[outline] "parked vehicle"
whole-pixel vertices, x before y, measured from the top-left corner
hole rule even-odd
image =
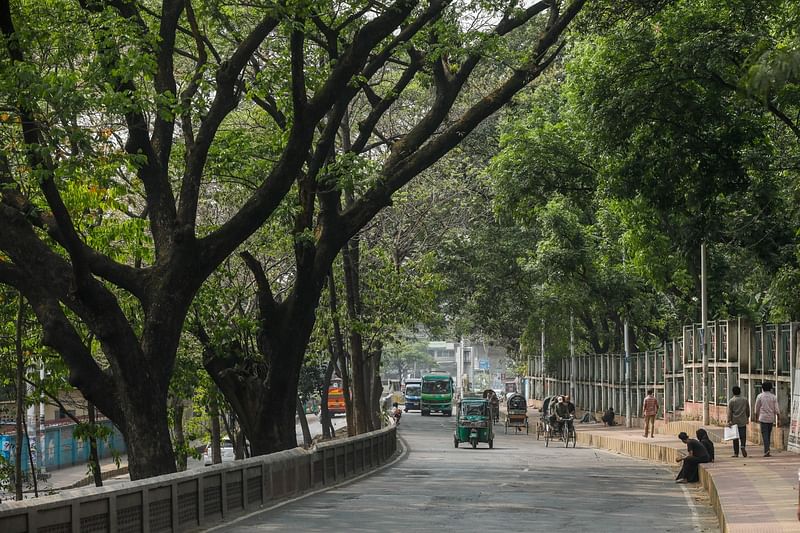
[[[221,458],[222,462],[235,461],[235,453],[232,441],[227,437],[222,437],[220,444]],[[212,449],[212,444],[210,441],[206,446],[203,458],[205,467],[213,464]]]
[[[488,400],[481,398],[464,398],[459,402],[458,407],[457,425],[454,434],[454,446],[458,449],[460,442],[469,442],[473,449],[476,448],[479,442],[486,442],[491,450],[493,447],[493,424],[491,418],[491,408]]]
[[[407,412],[411,410],[420,410],[421,406],[421,396],[422,380],[419,378],[410,378],[405,381],[404,398],[404,402],[405,404],[404,411]]]

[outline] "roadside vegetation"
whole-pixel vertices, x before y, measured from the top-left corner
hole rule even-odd
[[[537,348],[544,329],[548,354],[566,354],[571,320],[580,350],[601,353],[622,349],[622,323],[629,321],[635,350],[656,346],[684,323],[698,320],[700,244],[710,251],[710,318],[745,316],[755,321],[799,319],[798,174],[800,167],[800,6],[790,1],[491,1],[235,3],[210,1],[20,1],[0,11],[0,338],[4,399],[29,405],[76,391],[125,437],[133,480],[183,469],[197,442],[229,437],[240,454],[264,454],[296,446],[295,418],[337,378],[343,382],[350,435],[380,428],[381,371],[425,360],[415,338],[419,330],[450,337],[479,334],[502,343],[519,359]],[[103,438],[91,425],[85,438]],[[323,432],[333,436],[323,414]]]

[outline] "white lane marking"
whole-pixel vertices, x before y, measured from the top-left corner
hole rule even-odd
[[[695,531],[703,531],[700,524],[699,517],[696,505],[686,485],[687,484],[680,484],[690,510],[692,519],[692,523]]]

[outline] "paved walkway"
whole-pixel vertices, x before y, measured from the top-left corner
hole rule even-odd
[[[720,521],[722,531],[733,533],[800,531],[798,516],[798,474],[800,470],[800,455],[788,452],[772,451],[772,457],[764,459],[762,446],[750,443],[748,447],[749,458],[733,458],[732,442],[715,442],[715,463],[701,466],[701,482],[707,491]],[[576,424],[579,443],[653,461],[672,465],[677,474],[678,468],[675,460],[686,447],[677,439],[677,433],[702,427],[699,422],[682,422],[658,426],[656,437],[644,438],[642,428],[605,427],[601,424]],[[540,416],[539,411],[532,408],[529,412],[531,423],[531,435],[536,438],[535,425]],[[722,427],[706,427],[710,434],[722,435]]]

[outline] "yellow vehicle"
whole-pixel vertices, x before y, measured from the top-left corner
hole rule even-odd
[[[337,414],[345,414],[346,412],[344,393],[341,380],[333,380],[328,390],[328,394],[327,403],[328,411],[331,417],[335,416]]]

